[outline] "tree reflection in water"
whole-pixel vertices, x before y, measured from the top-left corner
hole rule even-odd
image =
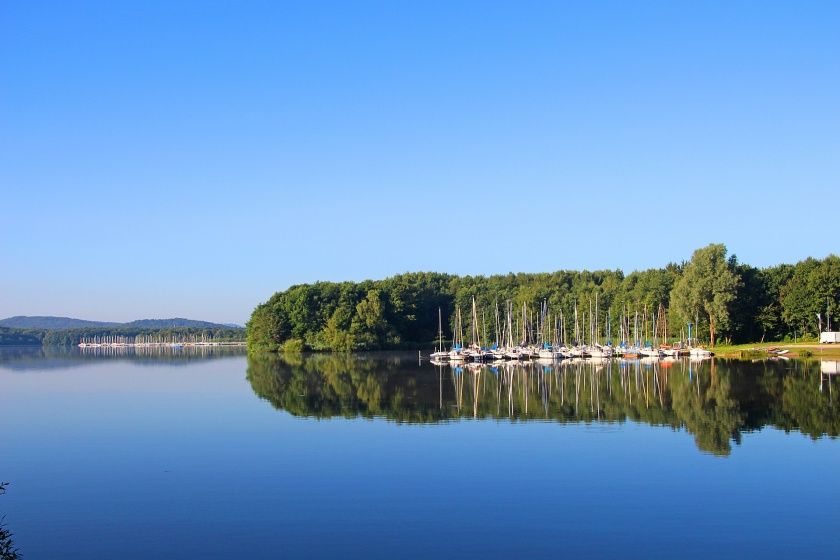
[[[623,422],[628,420],[690,432],[700,450],[718,455],[730,455],[732,443],[741,444],[741,433],[772,426],[788,431],[799,431],[813,438],[824,436],[836,437],[840,431],[840,407],[833,397],[832,379],[821,374],[819,362],[783,361],[746,362],[721,360],[691,361],[616,361],[570,360],[557,363],[547,362],[448,365],[418,364],[417,359],[405,354],[362,355],[328,354],[307,356],[249,355],[247,376],[255,393],[278,409],[299,416],[322,418],[335,417],[381,417],[398,422],[415,423],[445,422],[466,418],[482,419],[491,418],[515,421],[592,422]]]

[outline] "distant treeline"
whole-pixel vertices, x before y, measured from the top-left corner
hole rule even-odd
[[[44,332],[32,331],[21,329],[13,329],[4,327],[0,327],[0,346],[37,346],[41,345]]]
[[[438,308],[442,309],[445,336],[451,337],[454,312],[458,306],[464,311],[465,335],[470,333],[469,312],[473,296],[478,304],[480,326],[493,340],[496,303],[502,311],[509,301],[517,311],[525,305],[535,314],[544,301],[555,318],[562,312],[568,322],[573,315],[575,303],[588,311],[589,301],[599,298],[599,324],[603,327],[610,319],[612,336],[617,340],[621,315],[647,309],[649,316],[661,305],[665,308],[672,338],[689,322],[695,323],[694,336],[707,341],[746,342],[783,340],[795,336],[814,336],[840,303],[840,257],[831,255],[822,260],[810,258],[798,263],[758,268],[740,262],[719,243],[695,251],[690,261],[628,274],[619,271],[561,271],[546,273],[462,277],[438,273],[408,273],[377,281],[349,282],[320,282],[293,286],[256,307],[246,327],[249,349],[275,351],[282,348],[343,351],[404,348],[431,345],[438,335]]]
[[[37,329],[12,329],[0,327],[0,345],[7,346],[47,345],[74,346],[79,344],[83,338],[90,339],[97,337],[134,337],[140,335],[150,336],[164,341],[173,340],[184,340],[245,341],[245,331],[241,328],[171,328],[163,329],[135,328],[90,328],[55,330]]]

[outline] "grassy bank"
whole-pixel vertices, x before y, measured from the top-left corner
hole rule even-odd
[[[773,348],[790,350],[786,357],[796,357],[822,359],[840,359],[840,344],[820,344],[813,342],[787,343],[755,343],[736,345],[719,345],[714,348],[715,355],[719,357],[753,359],[769,356],[768,349]]]

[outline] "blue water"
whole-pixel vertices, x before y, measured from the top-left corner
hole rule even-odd
[[[840,493],[837,388],[815,368],[722,365],[713,373],[709,363],[691,366],[700,396],[727,377],[742,420],[732,439],[712,449],[699,445],[691,426],[704,426],[703,421],[610,419],[559,418],[539,402],[538,379],[532,378],[538,409],[509,413],[498,388],[499,374],[417,366],[416,356],[364,357],[362,366],[303,359],[297,364],[250,365],[243,355],[179,361],[103,356],[62,358],[17,354],[0,360],[0,480],[12,483],[0,500],[0,512],[24,558],[528,558],[735,558],[840,557]],[[380,409],[377,414],[355,396],[330,414],[304,404],[290,412],[268,401],[311,394],[343,376],[357,394],[379,393]],[[660,376],[665,415],[669,393],[681,386],[690,391],[687,363],[639,373]],[[603,370],[541,369],[533,375],[603,375],[604,416],[609,416],[608,379],[617,387],[621,373],[616,364]],[[458,376],[466,376],[465,395],[482,374],[486,377],[481,404],[494,412],[474,415],[473,401],[456,401]],[[785,392],[776,401],[746,405],[743,395],[766,387],[772,377]],[[405,420],[404,408],[438,411],[440,418],[419,424]],[[272,397],[265,388],[275,377],[307,380],[308,388],[292,383]],[[794,423],[804,409],[820,416],[804,433]],[[815,401],[790,407],[784,403],[804,391]],[[768,420],[750,421],[775,406]]]

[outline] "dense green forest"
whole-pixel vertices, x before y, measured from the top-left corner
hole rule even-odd
[[[695,337],[711,342],[731,342],[778,341],[790,338],[817,335],[821,321],[825,322],[840,303],[840,257],[831,255],[821,260],[809,258],[798,263],[758,268],[740,262],[720,243],[696,250],[689,261],[626,274],[619,270],[582,271],[461,277],[447,274],[426,272],[401,274],[387,279],[356,282],[320,282],[293,286],[256,307],[246,327],[249,349],[275,351],[282,348],[343,351],[427,347],[438,337],[438,307],[443,311],[445,336],[451,336],[454,312],[459,306],[465,313],[465,331],[469,332],[468,312],[474,297],[492,339],[496,303],[503,309],[509,301],[516,310],[525,305],[535,313],[545,301],[550,312],[572,318],[575,303],[585,308],[598,295],[600,325],[606,325],[609,318],[612,333],[617,333],[621,314],[644,310],[651,315],[661,304],[666,311],[672,336],[689,322],[696,323]]]
[[[123,336],[121,337],[132,337],[140,335],[148,335],[165,341],[174,339],[185,340],[191,339],[200,340],[205,339],[219,342],[226,341],[244,341],[245,329],[224,327],[208,328],[169,328],[163,329],[132,327],[103,327],[55,330],[39,329],[10,329],[0,327],[0,346],[54,345],[67,346],[77,346],[83,338]]]

